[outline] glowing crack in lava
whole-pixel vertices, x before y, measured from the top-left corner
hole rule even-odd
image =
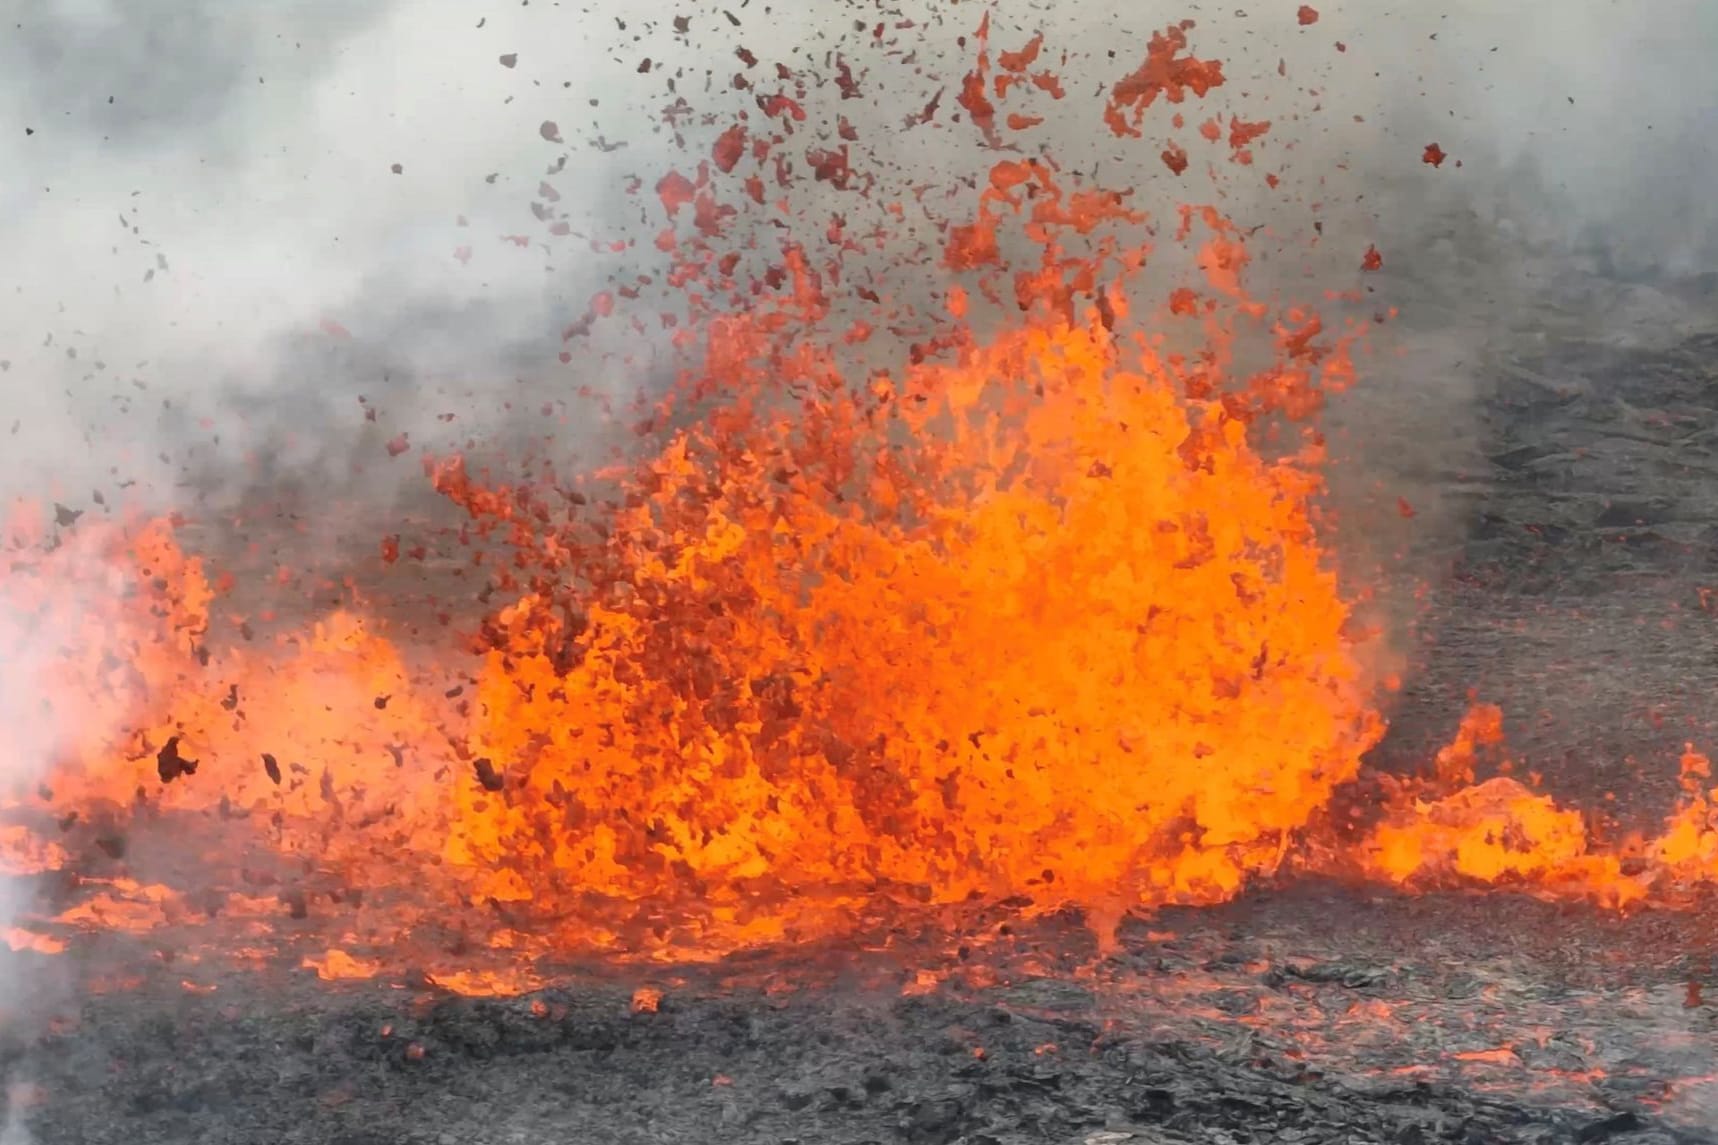
[[[1347,341],[1309,312],[1249,300],[1245,236],[1213,209],[1184,209],[1166,236],[1129,197],[1060,172],[1049,159],[1003,158],[942,235],[942,270],[958,281],[929,308],[875,301],[868,318],[842,309],[843,272],[797,234],[776,247],[725,237],[777,172],[798,104],[783,92],[719,138],[711,160],[654,186],[669,227],[657,239],[693,319],[675,337],[696,364],[639,428],[631,459],[582,474],[490,479],[456,457],[426,459],[429,480],[471,517],[464,535],[506,595],[467,647],[397,649],[358,599],[304,630],[219,613],[225,596],[163,518],[81,522],[20,509],[4,535],[5,692],[27,775],[8,792],[0,853],[14,870],[75,869],[92,894],[9,941],[46,949],[69,927],[140,929],[219,916],[232,954],[264,945],[280,917],[338,919],[334,947],[307,961],[328,977],[392,974],[426,962],[432,928],[460,931],[436,950],[442,985],[476,992],[522,985],[522,973],[486,977],[474,951],[683,959],[854,933],[896,917],[972,903],[1044,910],[1076,905],[1102,930],[1130,909],[1224,900],[1279,869],[1382,732],[1347,601],[1314,527],[1323,456],[1315,424],[1324,394],[1352,383]],[[1328,865],[1404,885],[1506,879],[1625,902],[1653,880],[1593,851],[1579,824],[1518,784],[1394,806],[1372,835]],[[1138,136],[1155,101],[1180,105],[1223,84],[1220,66],[1188,56],[1184,24],[1159,35],[1103,116],[1117,137]],[[1024,91],[1061,98],[1037,40],[991,61],[986,20],[959,104],[994,146],[999,103]],[[182,826],[197,868],[184,887],[141,881],[127,864],[127,828],[156,822]],[[1689,807],[1649,860],[1684,877],[1712,863],[1704,796],[1691,786]],[[882,325],[916,331],[906,362],[862,368],[857,350]],[[806,152],[818,180],[844,192],[859,186],[846,146]],[[1153,278],[1149,240],[1194,251],[1199,282]],[[861,236],[837,218],[820,226],[829,247],[890,249],[889,228]],[[1245,169],[1268,125],[1233,121],[1228,146]],[[599,297],[568,339],[623,311],[631,286]],[[383,553],[406,576],[415,546],[389,537]],[[1236,347],[1249,341],[1267,363],[1241,368]]]

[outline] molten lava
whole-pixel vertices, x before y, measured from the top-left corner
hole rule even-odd
[[[1689,745],[1681,758],[1683,798],[1655,837],[1630,837],[1611,847],[1599,845],[1586,817],[1504,774],[1474,783],[1476,755],[1484,748],[1502,745],[1502,711],[1491,705],[1477,704],[1465,715],[1455,741],[1438,755],[1434,777],[1419,791],[1409,783],[1355,854],[1362,872],[1370,878],[1404,887],[1507,886],[1548,898],[1584,899],[1619,908],[1651,898],[1664,904],[1684,904],[1694,890],[1718,881],[1718,789],[1709,789],[1711,762]]]
[[[1170,241],[1190,248],[1204,281],[1163,283],[1148,275],[1154,226],[1130,193],[1082,183],[1044,159],[1003,159],[943,236],[942,270],[961,281],[907,324],[896,310],[854,320],[836,300],[842,274],[795,237],[763,271],[754,239],[725,243],[803,114],[785,92],[719,138],[712,164],[655,183],[674,273],[696,324],[676,333],[694,364],[641,427],[629,460],[576,477],[490,478],[453,456],[426,463],[433,485],[465,510],[506,595],[467,647],[400,649],[359,599],[303,628],[219,615],[222,597],[166,518],[56,524],[26,513],[8,526],[0,600],[16,752],[35,772],[8,795],[4,856],[15,870],[79,870],[85,898],[7,940],[42,949],[76,926],[136,929],[217,916],[251,948],[281,919],[333,918],[336,932],[305,964],[327,978],[395,974],[439,959],[441,984],[480,993],[522,983],[475,966],[475,947],[517,961],[547,952],[690,958],[852,933],[906,914],[1007,902],[1024,911],[1079,906],[1101,927],[1133,909],[1224,900],[1279,868],[1383,732],[1346,594],[1316,526],[1322,452],[1314,425],[1324,394],[1350,385],[1349,334],[1329,337],[1317,315],[1248,298],[1246,236],[1211,208],[1184,210]],[[1665,833],[1628,862],[1591,842],[1584,820],[1507,777],[1473,785],[1472,752],[1498,738],[1484,715],[1440,762],[1437,789],[1409,789],[1337,868],[1405,886],[1500,882],[1621,904],[1718,871],[1718,834],[1701,758],[1687,757],[1688,799]],[[1155,37],[1139,70],[1118,79],[1102,117],[1118,135],[1140,136],[1158,95],[1177,105],[1223,84],[1220,66],[1187,55],[1188,24]],[[1063,94],[1049,71],[1027,77],[1042,41],[990,64],[985,37],[959,100],[995,147],[1005,98]],[[130,876],[126,837],[152,823],[221,824],[177,889]],[[859,366],[858,347],[891,324],[918,338],[890,368]],[[816,150],[815,177],[845,193],[859,188],[846,151]],[[1243,166],[1268,125],[1231,118],[1230,145]],[[617,312],[605,291],[567,341]],[[825,236],[843,250],[859,241],[837,218]],[[1266,350],[1264,366],[1239,367],[1241,344]],[[434,926],[461,932],[428,955]],[[449,671],[470,670],[473,687],[448,688]]]
[[[990,340],[964,343],[955,361],[870,378],[858,395],[830,357],[775,354],[777,313],[719,324],[710,337],[723,397],[701,425],[676,432],[627,479],[636,495],[603,511],[553,505],[560,529],[528,528],[536,590],[502,611],[491,626],[471,751],[504,764],[499,782],[460,784],[446,859],[478,873],[480,893],[564,917],[595,894],[627,904],[698,947],[798,937],[882,901],[944,903],[1017,897],[1103,909],[1221,899],[1280,862],[1293,832],[1356,770],[1377,729],[1342,632],[1348,613],[1308,522],[1315,453],[1266,462],[1249,446],[1247,419],[1186,391],[1211,387],[1213,371],[1111,336],[1095,308],[1076,326],[1051,310]],[[542,492],[522,490],[502,507],[472,498],[473,512],[530,521]],[[467,487],[457,464],[437,470],[442,487],[457,496]]]

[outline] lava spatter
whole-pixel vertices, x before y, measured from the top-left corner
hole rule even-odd
[[[497,763],[494,781],[458,784],[443,858],[483,896],[563,932],[563,943],[605,942],[685,956],[821,935],[931,906],[1010,900],[1049,909],[1076,903],[1100,918],[1165,903],[1219,901],[1281,863],[1296,833],[1358,766],[1380,729],[1346,633],[1348,611],[1310,521],[1321,457],[1316,441],[1268,454],[1253,429],[1262,418],[1307,418],[1352,377],[1345,344],[1300,310],[1277,321],[1274,361],[1248,375],[1233,371],[1232,330],[1269,312],[1245,296],[1243,237],[1213,209],[1184,212],[1177,235],[1206,274],[1201,353],[1171,353],[1129,312],[1152,241],[1149,215],[1125,193],[1069,181],[1043,160],[992,163],[970,220],[948,224],[942,261],[1011,321],[982,335],[958,286],[903,367],[851,375],[831,288],[841,274],[790,239],[739,310],[704,315],[702,359],[647,422],[633,467],[605,475],[620,491],[606,501],[575,486],[496,489],[474,481],[456,457],[431,466],[432,480],[488,527],[510,534],[531,589],[489,624],[471,751]],[[1186,56],[1186,24],[1154,37],[1147,63],[1120,91],[1139,118],[1160,93],[1177,103],[1221,82],[1218,66]],[[658,238],[706,301],[733,284],[721,227],[691,226]],[[755,178],[738,145],[721,145],[718,164],[661,197],[668,223],[696,195],[713,219]],[[992,102],[1035,61],[1038,41],[1003,55],[992,86],[986,24],[963,102],[987,141],[998,142]],[[1265,129],[1235,120],[1237,150]]]
[[[1683,797],[1656,832],[1606,841],[1591,818],[1510,775],[1509,760],[1502,759],[1497,774],[1478,780],[1477,763],[1481,751],[1503,752],[1502,710],[1481,702],[1468,710],[1453,741],[1437,755],[1432,771],[1424,780],[1403,782],[1366,838],[1352,852],[1338,857],[1337,867],[1355,865],[1367,879],[1417,890],[1499,887],[1557,900],[1586,900],[1609,907],[1625,907],[1648,901],[1683,907],[1698,901],[1698,891],[1718,880],[1718,826],[1709,759],[1689,745],[1680,758]]]
[[[595,894],[687,929],[676,941],[717,946],[814,934],[830,912],[1016,897],[1113,909],[1223,899],[1280,861],[1292,834],[1357,768],[1377,729],[1342,632],[1348,614],[1307,519],[1318,481],[1309,455],[1266,462],[1249,446],[1243,394],[1186,398],[1213,379],[1110,336],[1095,305],[1070,326],[1060,283],[1033,320],[990,341],[971,340],[954,364],[927,364],[853,388],[826,358],[772,355],[782,311],[723,326],[721,401],[697,428],[674,433],[635,472],[633,502],[532,543],[560,567],[538,579],[570,587],[536,591],[500,614],[480,689],[479,748],[510,762],[507,800],[478,785],[461,786],[447,860],[477,874],[483,893],[560,916]]]
[[[298,965],[330,979],[421,971],[449,989],[489,993],[533,979],[521,967],[540,954],[712,959],[753,945],[826,940],[969,909],[1081,910],[1101,928],[1131,910],[1222,901],[1279,870],[1382,733],[1349,605],[1317,523],[1324,457],[1316,425],[1326,395],[1354,383],[1349,334],[1306,307],[1267,305],[1248,294],[1249,235],[1212,207],[1161,203],[1070,171],[1019,141],[1065,93],[1038,36],[993,50],[986,17],[953,102],[985,149],[984,172],[939,204],[922,181],[889,192],[845,114],[821,123],[793,71],[725,128],[684,169],[634,181],[668,272],[610,283],[563,332],[565,362],[608,321],[645,333],[644,286],[666,284],[678,307],[650,316],[688,368],[643,410],[622,459],[602,468],[491,476],[460,455],[427,458],[426,479],[464,512],[491,608],[469,643],[402,648],[356,595],[312,624],[226,639],[227,604],[172,520],[19,520],[9,527],[1,636],[41,706],[28,777],[7,794],[3,856],[15,870],[105,865],[42,929],[40,945],[81,926],[144,931],[217,916],[252,942],[326,924]],[[1507,776],[1478,781],[1472,757],[1499,729],[1488,711],[1438,761],[1437,785],[1408,790],[1334,866],[1400,887],[1503,884],[1622,903],[1715,874],[1713,815],[1699,756],[1685,758],[1686,800],[1662,836],[1628,862],[1592,841],[1582,819]],[[1115,76],[1094,117],[1116,137],[1144,139],[1154,107],[1200,99],[1225,82],[1220,62],[1195,57],[1185,22],[1155,34],[1138,69]],[[112,825],[127,820],[184,828],[218,902],[139,876],[144,860]],[[930,300],[889,297],[864,258],[904,262]],[[1237,178],[1270,125],[1229,114],[1226,133]],[[1141,159],[1183,175],[1190,162],[1169,118]],[[380,552],[395,576],[410,574],[423,547],[390,532]],[[1196,281],[1157,276],[1159,245],[1185,253]],[[944,127],[938,95],[905,128]],[[803,182],[817,186],[816,213],[788,204]],[[842,63],[841,98],[857,97],[865,81]],[[1196,131],[1220,145],[1225,125],[1213,112]]]

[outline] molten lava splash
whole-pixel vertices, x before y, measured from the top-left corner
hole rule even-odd
[[[1649,898],[1667,905],[1689,902],[1692,891],[1718,882],[1718,790],[1709,789],[1711,762],[1689,746],[1681,758],[1683,797],[1658,834],[1649,839],[1631,838],[1611,847],[1600,845],[1584,816],[1504,774],[1473,784],[1476,751],[1502,742],[1501,710],[1481,703],[1469,710],[1453,743],[1438,755],[1435,776],[1422,791],[1409,785],[1354,855],[1365,876],[1407,888],[1510,885],[1541,897],[1591,900],[1609,906],[1626,906]]]
[[[64,540],[50,539],[53,524],[30,506],[20,506],[4,528],[7,572],[0,586],[4,596],[4,655],[9,724],[18,741],[13,753],[38,756],[29,763],[55,762],[54,781],[75,784],[125,750],[157,706],[167,703],[196,665],[195,650],[207,627],[212,592],[199,564],[178,550],[168,520],[149,521],[131,528],[93,524],[74,529]]]
[[[12,871],[65,870],[84,876],[82,900],[7,943],[47,950],[75,926],[144,930],[218,908],[251,950],[278,924],[335,906],[340,932],[300,964],[330,979],[420,968],[439,924],[447,988],[488,993],[530,984],[518,963],[544,951],[689,958],[832,936],[966,903],[1043,910],[1076,904],[1102,928],[1130,909],[1220,901],[1275,870],[1381,734],[1344,594],[1314,526],[1323,451],[1309,425],[1326,394],[1353,381],[1347,335],[1329,339],[1318,316],[1249,299],[1246,237],[1211,208],[1182,209],[1173,241],[1192,247],[1203,283],[1148,278],[1150,222],[1126,193],[1072,182],[1044,158],[994,163],[970,215],[944,227],[943,270],[962,283],[912,320],[915,342],[890,371],[855,364],[872,328],[906,327],[899,307],[856,320],[831,301],[844,270],[791,241],[761,270],[757,238],[724,239],[784,138],[749,120],[723,135],[695,178],[671,173],[654,186],[668,227],[657,239],[697,326],[675,337],[699,362],[642,425],[633,459],[575,480],[495,481],[453,456],[428,462],[430,480],[513,558],[494,581],[509,593],[468,649],[436,648],[433,673],[390,642],[360,600],[305,627],[259,636],[239,617],[215,616],[219,594],[166,520],[17,519],[7,528],[0,633],[17,736],[0,855]],[[1503,883],[1624,904],[1658,888],[1718,877],[1718,820],[1700,756],[1685,759],[1688,796],[1663,835],[1626,859],[1593,843],[1582,818],[1505,776],[1474,785],[1476,753],[1501,739],[1501,713],[1477,708],[1427,786],[1408,786],[1339,867],[1400,886]],[[1224,82],[1217,64],[1190,58],[1185,24],[1154,38],[1146,63],[1114,88],[1104,122],[1131,137],[1159,96],[1177,105]],[[1063,93],[1051,72],[1029,75],[1041,41],[990,60],[986,25],[960,102],[994,146],[1009,92]],[[130,874],[126,828],[154,820],[182,827],[201,871],[178,890]],[[859,186],[845,149],[814,152],[817,177],[844,192]],[[1268,126],[1232,119],[1228,144],[1243,167]],[[1243,371],[1236,344],[1263,337],[1270,364]],[[795,118],[786,94],[758,101],[765,120]],[[474,690],[437,683],[449,666],[473,668]],[[616,310],[605,292],[567,340]],[[825,238],[842,252],[859,243],[838,216]],[[475,966],[479,943],[514,967]]]
[[[1408,813],[1377,826],[1365,852],[1370,874],[1401,883],[1452,880],[1490,884],[1515,883],[1547,890],[1581,887],[1619,904],[1639,896],[1639,888],[1621,878],[1621,866],[1616,856],[1590,853],[1586,826],[1579,812],[1558,808],[1553,801],[1506,777],[1497,777],[1430,803],[1418,804]]]
[[[17,565],[4,583],[13,613],[75,640],[49,649],[51,689],[78,732],[53,746],[39,799],[92,816],[213,810],[254,820],[274,849],[306,856],[360,887],[455,893],[501,912],[498,943],[691,956],[845,931],[904,909],[1017,900],[1043,909],[1077,903],[1101,921],[1142,905],[1222,900],[1280,865],[1298,830],[1350,779],[1381,730],[1346,632],[1349,611],[1311,525],[1321,450],[1287,428],[1352,377],[1345,350],[1307,312],[1274,313],[1243,295],[1244,239],[1212,209],[1183,211],[1178,240],[1197,246],[1209,296],[1177,283],[1163,315],[1206,343],[1190,355],[1129,321],[1152,230],[1124,192],[1064,185],[1044,160],[997,162],[968,222],[948,228],[944,262],[1007,318],[983,337],[958,286],[903,370],[866,372],[850,364],[864,327],[838,322],[826,291],[840,274],[789,242],[780,263],[744,289],[722,228],[756,192],[744,147],[718,147],[717,166],[657,184],[664,215],[691,228],[659,237],[701,322],[702,358],[646,426],[639,462],[577,483],[508,486],[473,479],[457,457],[430,466],[436,486],[512,545],[518,597],[485,625],[476,694],[451,710],[354,611],[264,647],[212,647],[209,582],[161,523],[70,531],[67,545]],[[1222,84],[1220,67],[1185,55],[1187,25],[1160,35],[1105,114],[1131,135],[1159,93],[1176,103]],[[994,77],[982,29],[979,66],[962,99],[978,115],[1025,77],[1037,49],[1001,53]],[[1275,339],[1270,368],[1238,374],[1230,345],[1243,325]],[[346,977],[373,964],[348,954],[311,959],[319,973]],[[126,594],[105,597],[76,577],[121,578]],[[1009,266],[1001,252],[1025,242],[1037,261]],[[1031,86],[1059,98],[1048,72]]]
[[[8,870],[31,871],[76,866],[66,852],[74,839],[114,860],[124,859],[126,821],[169,813],[215,813],[227,820],[255,819],[260,841],[273,853],[307,855],[357,872],[363,862],[385,863],[389,832],[400,821],[433,819],[441,800],[428,766],[442,726],[392,646],[352,612],[337,612],[306,627],[251,646],[214,647],[209,614],[217,597],[199,561],[180,550],[169,519],[82,524],[49,538],[38,519],[21,513],[7,529],[6,574],[0,581],[7,696],[28,695],[40,710],[15,713],[7,805],[13,814],[0,854]],[[171,892],[120,880],[122,896],[158,918]],[[65,842],[41,843],[43,821]]]
[[[725,396],[701,426],[678,431],[633,476],[629,501],[534,538],[542,587],[504,611],[491,630],[473,749],[497,761],[495,781],[461,786],[446,858],[479,871],[481,893],[565,917],[595,894],[634,904],[676,944],[719,948],[824,930],[827,910],[1028,896],[1046,905],[1074,902],[1108,914],[1137,905],[1221,900],[1280,861],[1295,830],[1354,774],[1377,729],[1342,629],[1348,614],[1308,522],[1316,452],[1267,463],[1249,446],[1246,421],[1185,391],[1212,384],[1210,373],[1110,336],[1095,311],[1077,327],[1048,312],[987,342],[964,345],[957,364],[925,364],[855,391],[828,360],[772,361],[775,317],[724,323],[712,336],[711,366]],[[456,465],[438,473],[451,493],[465,487]]]

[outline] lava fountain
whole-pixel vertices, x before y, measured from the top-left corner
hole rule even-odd
[[[488,615],[446,646],[402,648],[359,594],[310,624],[228,609],[230,584],[175,539],[180,521],[115,513],[100,522],[21,505],[7,527],[3,601],[14,719],[33,728],[6,802],[6,858],[20,872],[60,871],[64,901],[11,933],[14,944],[49,950],[82,929],[175,930],[201,951],[258,960],[308,918],[320,923],[305,963],[331,978],[424,969],[455,990],[517,990],[542,956],[680,960],[870,933],[904,920],[999,906],[1027,914],[1076,907],[1104,934],[1126,913],[1228,900],[1255,882],[1308,866],[1406,886],[1498,884],[1626,904],[1711,873],[1714,836],[1699,756],[1685,760],[1689,798],[1661,839],[1615,855],[1590,842],[1584,823],[1521,784],[1439,766],[1444,789],[1406,785],[1361,841],[1337,843],[1324,814],[1384,731],[1364,626],[1330,556],[1319,418],[1326,398],[1355,382],[1351,351],[1366,327],[1248,294],[1249,235],[1210,205],[1165,210],[1011,144],[1042,122],[1025,103],[1064,97],[1041,36],[993,54],[985,19],[956,102],[999,158],[938,225],[932,303],[885,298],[844,261],[895,252],[890,222],[927,207],[923,193],[877,203],[879,226],[863,232],[840,214],[762,241],[744,220],[784,214],[798,159],[831,194],[872,196],[845,118],[808,144],[804,92],[763,93],[694,166],[642,189],[687,320],[673,325],[685,370],[638,418],[619,457],[490,474],[457,454],[424,457],[426,479],[467,516],[451,538],[386,537],[380,555],[403,578],[438,544],[487,578]],[[1166,180],[1189,167],[1181,130],[1246,172],[1269,123],[1184,119],[1184,110],[1225,82],[1220,63],[1193,55],[1187,22],[1156,33],[1138,69],[1114,75],[1100,120],[1120,140],[1162,135]],[[599,294],[565,336],[569,363],[585,339],[659,283],[643,276]],[[134,843],[166,825],[180,860],[144,877]],[[1157,269],[1165,250],[1196,270],[1190,279]],[[1380,265],[1370,249],[1354,253],[1356,275]]]

